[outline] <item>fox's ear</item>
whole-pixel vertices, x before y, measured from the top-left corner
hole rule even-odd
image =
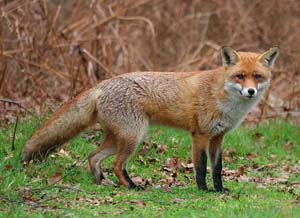
[[[222,48],[221,54],[222,56],[222,60],[223,66],[227,67],[230,66],[234,65],[238,62],[240,58],[238,53],[233,49],[231,47],[225,46],[223,47]]]
[[[279,54],[279,49],[278,47],[275,47],[271,48],[267,51],[259,56],[259,60],[264,66],[269,67],[273,67],[274,64]]]

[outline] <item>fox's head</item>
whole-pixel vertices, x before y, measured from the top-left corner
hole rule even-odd
[[[229,94],[233,95],[237,95],[247,99],[255,98],[256,96],[260,96],[266,90],[269,85],[271,77],[271,70],[279,53],[279,49],[276,47],[272,48],[265,52],[261,54],[252,53],[246,52],[237,52],[229,47],[223,47],[221,52],[223,65],[225,68],[225,73],[226,77],[225,82],[225,89]]]

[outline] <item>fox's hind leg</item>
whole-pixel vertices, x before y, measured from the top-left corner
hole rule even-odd
[[[136,186],[129,176],[126,169],[126,165],[130,157],[134,152],[139,142],[135,141],[129,141],[126,139],[121,139],[118,144],[118,148],[115,161],[113,166],[114,170],[115,173],[119,180],[120,184],[131,189],[136,187]]]
[[[139,126],[136,130],[132,130],[128,133],[128,127],[126,130],[127,134],[122,136],[118,137],[117,141],[118,145],[117,149],[116,158],[113,166],[115,173],[119,180],[120,184],[130,189],[136,188],[136,186],[129,176],[126,169],[126,166],[129,159],[136,149],[139,143],[143,137],[146,131],[147,125],[149,124],[145,123],[143,125]]]
[[[101,183],[104,178],[103,172],[102,172],[101,168],[101,164],[103,160],[115,154],[117,150],[115,137],[110,131],[106,130],[105,129],[104,138],[104,139],[101,145],[94,151],[90,154],[88,159],[90,168],[93,175],[97,184],[101,184]]]

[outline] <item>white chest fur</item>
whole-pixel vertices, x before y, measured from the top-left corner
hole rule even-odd
[[[219,101],[218,106],[222,114],[222,115],[219,119],[214,121],[211,126],[211,131],[210,131],[212,135],[216,135],[230,131],[239,126],[246,116],[259,101],[261,97],[261,95],[259,95],[254,98],[248,99],[245,98],[240,96],[233,96],[228,98],[226,102],[220,102]]]

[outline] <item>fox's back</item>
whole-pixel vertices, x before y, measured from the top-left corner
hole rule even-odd
[[[148,117],[151,122],[190,130],[193,122],[197,122],[195,118],[201,112],[207,116],[210,112],[214,113],[215,108],[216,104],[212,96],[213,90],[210,84],[216,81],[217,72],[206,71],[201,72],[185,72],[181,73],[171,72],[141,72],[125,74],[103,82],[99,84],[97,88],[102,91],[98,103],[98,107],[105,117],[109,117],[117,122],[127,122],[129,117],[133,114],[137,114],[137,111],[142,111],[144,115]]]

